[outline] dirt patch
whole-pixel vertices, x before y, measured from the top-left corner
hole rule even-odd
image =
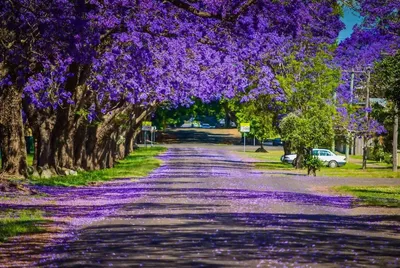
[[[333,195],[344,196],[348,196],[350,195],[341,194],[331,189],[331,187],[327,186],[314,186],[309,188],[312,192],[321,193],[319,194]]]
[[[32,189],[25,183],[21,181],[13,181],[9,180],[2,178],[4,179],[0,179],[0,195],[6,196],[27,195],[35,195],[39,193],[33,189]]]

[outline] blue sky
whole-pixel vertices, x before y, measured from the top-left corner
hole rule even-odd
[[[341,41],[350,36],[353,31],[352,29],[354,25],[359,23],[363,20],[362,19],[359,14],[357,14],[353,11],[347,8],[345,8],[344,11],[344,16],[342,19],[346,26],[346,29],[342,30],[339,34],[339,41]]]

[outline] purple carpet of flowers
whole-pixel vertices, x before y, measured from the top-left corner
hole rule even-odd
[[[172,148],[161,156],[164,164],[149,176],[136,183],[128,179],[118,180],[94,187],[61,188],[51,187],[36,188],[49,196],[18,202],[11,200],[1,200],[1,208],[37,208],[45,211],[53,221],[67,223],[65,235],[47,248],[39,265],[49,267],[107,266],[184,267],[224,266],[229,267],[237,266],[264,267],[277,265],[302,266],[326,265],[347,266],[363,265],[368,266],[386,265],[390,267],[399,265],[400,247],[399,226],[400,220],[399,216],[358,214],[351,213],[359,206],[354,198],[339,196],[316,194],[308,190],[306,186],[313,183],[314,178],[303,176],[291,176],[273,177],[252,169],[250,164],[237,155],[223,149],[189,148]]]

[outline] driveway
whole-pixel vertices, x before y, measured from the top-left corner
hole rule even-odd
[[[148,177],[137,183],[126,184],[126,180],[108,183],[111,188],[118,189],[118,184],[140,194],[104,219],[84,226],[74,238],[52,249],[52,261],[47,260],[42,266],[79,267],[286,267],[310,267],[377,266],[400,267],[400,217],[397,210],[361,208],[354,198],[314,192],[316,187],[348,183],[353,184],[362,183],[361,179],[353,180],[321,179],[303,176],[274,176],[253,169],[252,165],[228,148],[220,146],[171,145],[169,150],[161,156],[164,164]],[[400,184],[400,180],[377,180],[369,179],[367,183]],[[115,191],[116,199],[123,192]]]

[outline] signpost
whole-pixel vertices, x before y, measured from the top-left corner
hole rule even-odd
[[[142,126],[142,131],[144,131],[144,140],[145,146],[147,149],[147,131],[151,131],[152,129],[152,122],[150,121],[143,121]]]
[[[151,129],[151,146],[153,146],[153,142],[155,142],[155,133],[157,128],[155,127],[157,126],[152,126]]]
[[[243,134],[244,140],[244,153],[246,150],[246,137],[248,132],[250,132],[250,123],[240,123],[240,132],[244,133]]]

